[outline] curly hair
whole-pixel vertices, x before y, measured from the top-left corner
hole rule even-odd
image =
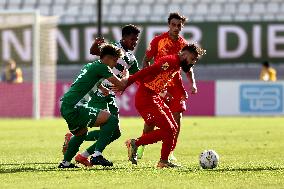
[[[184,47],[183,48],[181,51],[188,51],[197,55],[197,57],[200,57],[206,54],[206,50],[202,48],[197,46],[197,44],[193,43],[191,44],[189,44]]]
[[[185,16],[178,14],[180,13],[174,12],[172,13],[170,13],[168,19],[168,24],[170,24],[170,21],[173,19],[177,19],[182,21],[182,25],[183,24],[186,22],[187,18]]]
[[[123,53],[121,49],[111,44],[107,44],[103,45],[100,49],[100,58],[102,58],[107,55],[109,55],[119,58],[123,56]]]

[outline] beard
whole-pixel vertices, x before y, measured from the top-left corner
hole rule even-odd
[[[181,67],[184,72],[189,72],[191,68],[194,64],[187,64],[187,62],[188,61],[185,60],[181,61]]]

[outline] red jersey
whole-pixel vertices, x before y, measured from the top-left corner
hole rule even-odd
[[[140,87],[144,87],[151,90],[152,91],[157,94],[158,94],[164,90],[165,88],[175,75],[179,73],[180,69],[180,63],[179,56],[177,55],[168,55],[170,56],[165,56],[159,59],[153,64],[150,66],[137,72],[133,75],[130,76],[128,80],[128,86],[137,81],[140,83]]]
[[[168,32],[166,32],[162,34],[155,37],[151,42],[149,47],[146,51],[146,55],[148,59],[150,59],[154,58],[154,62],[163,56],[170,55],[175,55],[179,53],[183,47],[187,45],[188,44],[186,40],[183,37],[179,36],[177,40],[173,40],[170,36]],[[181,74],[179,72],[168,85],[169,87],[174,86],[182,86],[182,88],[177,88],[182,90],[177,91],[179,96],[180,96],[185,93],[185,90],[182,84]]]
[[[183,38],[180,35],[177,40],[173,40],[170,36],[168,32],[166,32],[162,34],[155,37],[154,38],[151,42],[150,45],[146,51],[146,55],[148,59],[150,59],[154,58],[154,62],[155,61],[163,56],[170,55],[174,55],[178,54],[183,47],[187,44],[187,41]]]

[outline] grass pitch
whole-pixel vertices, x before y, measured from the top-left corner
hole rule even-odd
[[[141,134],[143,122],[141,118],[121,118],[121,124],[122,134],[121,138],[110,145],[103,154],[115,163],[113,168],[103,168],[99,166],[91,168],[82,168],[70,170],[62,170],[57,167],[62,158],[61,149],[67,128],[63,119],[37,121],[31,120],[16,120],[4,119],[0,120],[1,135],[0,140],[0,188],[99,188],[183,188],[284,188],[284,117],[230,118],[183,118],[182,128],[175,155],[184,167],[177,169],[165,169],[161,170],[154,168],[159,158],[161,143],[151,145],[146,148],[144,158],[138,162],[138,166],[133,166],[127,160],[127,151],[123,141],[129,138],[137,137]],[[198,160],[199,154],[206,149],[213,149],[220,155],[220,163],[216,170],[203,170],[199,167]],[[81,148],[81,152],[91,143],[86,141]]]

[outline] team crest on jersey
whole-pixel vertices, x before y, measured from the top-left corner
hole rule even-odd
[[[164,70],[166,70],[170,67],[169,66],[168,62],[167,62],[163,64],[161,68]]]

